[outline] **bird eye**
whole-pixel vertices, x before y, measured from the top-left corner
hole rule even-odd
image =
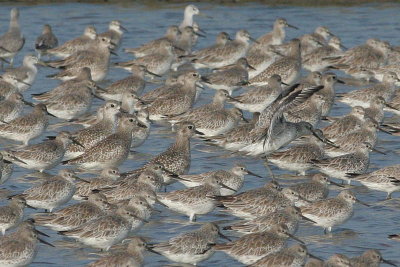
[[[188,126],[188,129],[191,129],[189,130],[193,129],[193,126]]]
[[[133,122],[133,119],[129,119],[130,122]]]
[[[115,105],[113,104],[111,104],[111,107],[115,107]]]
[[[193,73],[192,75],[193,77],[197,77],[198,76],[197,73]]]

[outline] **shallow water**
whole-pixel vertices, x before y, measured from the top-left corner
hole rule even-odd
[[[319,25],[327,25],[333,33],[341,37],[344,45],[350,47],[360,44],[370,37],[378,37],[398,46],[400,22],[398,18],[400,5],[392,4],[334,8],[274,7],[258,4],[215,6],[208,4],[197,4],[202,11],[213,18],[195,18],[207,33],[207,38],[199,40],[198,49],[214,42],[214,36],[221,31],[225,31],[234,36],[235,31],[245,28],[255,37],[269,31],[274,20],[278,17],[284,17],[292,24],[300,28],[298,31],[287,29],[287,39],[310,32]],[[123,47],[135,47],[145,42],[163,35],[167,26],[180,23],[184,4],[145,7],[141,5],[93,4],[66,3],[61,4],[30,6],[19,5],[21,13],[21,23],[26,39],[25,47],[15,60],[18,65],[24,54],[33,52],[34,39],[40,34],[43,23],[51,24],[61,43],[81,34],[85,25],[94,24],[100,33],[105,31],[110,20],[118,18],[129,31],[124,37]],[[385,197],[384,193],[370,191],[358,185],[354,190],[362,201],[374,204],[370,208],[356,205],[354,217],[346,223],[334,229],[332,236],[325,236],[320,228],[303,224],[297,233],[306,243],[311,253],[325,259],[334,253],[343,253],[350,256],[354,256],[369,248],[381,249],[385,258],[400,262],[400,243],[386,239],[387,234],[399,232],[400,202],[396,200],[382,202]],[[192,162],[190,173],[197,173],[217,169],[228,169],[237,161],[245,163],[251,171],[264,175],[265,179],[247,177],[242,191],[263,185],[269,178],[262,161],[258,159],[235,157],[222,150],[207,146],[195,138],[192,144]],[[221,223],[229,222],[236,219],[217,210],[205,216],[200,216],[197,223],[188,223],[187,217],[172,212],[162,207],[157,207],[162,213],[155,213],[150,222],[135,234],[147,237],[153,242],[163,241],[179,234],[199,227],[198,223],[213,221]],[[47,229],[40,229],[51,235],[50,241],[58,246],[54,248],[41,245],[37,256],[32,266],[43,266],[47,263],[56,266],[76,266],[86,264],[96,257],[90,253],[97,252],[91,249],[67,245],[70,240],[61,237]],[[167,127],[155,125],[149,138],[144,145],[136,149],[132,159],[127,160],[121,167],[122,171],[138,168],[152,156],[165,150],[173,141],[173,134]],[[380,147],[387,151],[387,155],[371,154],[371,169],[378,168],[399,163],[399,139],[379,133]],[[30,94],[50,90],[56,86],[58,82],[44,78],[53,70],[41,68],[37,79],[32,88],[23,95],[29,100]],[[29,172],[16,166],[13,176],[3,187],[17,193],[32,185],[20,178]],[[200,266],[240,266],[240,264],[222,253],[218,252]],[[0,7],[0,32],[7,31],[9,11],[13,5],[3,3]],[[157,255],[149,254],[146,258],[146,266],[158,266],[170,263],[167,259]],[[129,74],[119,69],[111,69],[103,86],[110,82],[124,77]],[[295,180],[285,172],[273,168],[275,175],[282,176],[281,181],[284,185]],[[196,105],[200,105],[210,101],[214,90],[205,90]],[[341,104],[337,104],[332,115],[340,115],[348,112],[349,108]],[[131,57],[119,51],[119,57],[113,57],[112,61],[125,61]],[[183,188],[179,183],[169,186],[168,190]],[[349,90],[344,86],[338,86],[338,92]],[[333,188],[330,196],[335,196],[338,192]],[[147,90],[152,89],[158,85],[148,85]],[[96,100],[93,111],[101,102]],[[9,146],[8,141],[3,141],[2,146]],[[53,169],[50,173],[56,173],[58,169]],[[400,197],[396,192],[393,197]],[[226,233],[232,237],[234,233]]]

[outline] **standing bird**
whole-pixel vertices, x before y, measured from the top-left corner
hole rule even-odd
[[[17,8],[13,8],[10,13],[10,21],[9,28],[8,32],[0,36],[0,58],[10,58],[10,65],[12,66],[15,55],[24,47],[25,39],[20,29],[19,22],[19,11]]]
[[[20,150],[15,151],[9,150],[6,151],[7,155],[10,161],[21,167],[29,169],[37,170],[41,172],[45,170],[52,169],[60,163],[64,156],[66,149],[68,145],[74,142],[80,145],[72,136],[69,132],[64,131],[59,133],[56,137],[50,137],[53,138],[42,143],[27,146]]]
[[[37,104],[34,108],[32,112],[22,117],[19,117],[13,120],[6,124],[0,125],[0,137],[22,142],[24,146],[28,145],[29,141],[41,135],[46,129],[48,125],[48,114],[46,106],[43,104]]]
[[[162,255],[175,262],[197,265],[196,264],[209,258],[214,254],[213,243],[214,245],[219,235],[224,238],[230,240],[219,231],[219,227],[213,223],[206,223],[198,229],[191,232],[184,233],[178,236],[174,237],[167,241],[155,244],[150,246],[153,251]]]
[[[3,235],[4,235],[6,230],[13,228],[19,224],[22,221],[24,213],[24,208],[28,206],[25,199],[20,196],[16,196],[11,198],[9,205],[0,207],[0,228]]]
[[[108,167],[117,167],[123,163],[127,159],[131,145],[132,139],[132,133],[136,127],[146,127],[139,123],[136,118],[131,115],[127,115],[120,119],[115,133],[104,139],[91,148],[87,150],[81,155],[75,158],[61,162],[65,165],[76,165],[82,168],[96,170]]]
[[[360,256],[356,257],[350,259],[350,263],[351,263],[353,267],[379,267],[381,263],[383,263],[394,266],[398,266],[397,265],[383,258],[381,254],[378,250],[372,249],[370,249],[366,251]]]
[[[35,42],[35,48],[38,53],[38,58],[40,59],[42,55],[45,55],[47,50],[50,49],[54,48],[58,46],[58,40],[57,38],[52,31],[51,25],[47,24],[46,23],[43,27],[42,34],[38,36]]]
[[[104,266],[102,267],[110,266],[108,267],[115,266],[138,267],[143,266],[144,256],[144,252],[149,249],[143,238],[137,237],[133,237],[129,243],[125,251],[121,252],[117,252],[107,256],[105,256],[87,265],[86,267],[97,267]]]
[[[72,197],[75,192],[75,187],[74,180],[84,180],[74,175],[76,174],[71,170],[63,169],[59,171],[58,175],[49,178],[40,184],[32,187],[26,190],[20,195],[25,199],[27,204],[35,208],[39,208],[47,210],[51,212],[53,209],[58,207],[68,202]]]
[[[137,48],[126,48],[123,50],[127,53],[131,53],[137,58],[149,55],[150,54],[155,53],[162,44],[163,46],[163,41],[166,40],[173,44],[177,41],[180,34],[180,32],[178,26],[174,25],[173,25],[167,28],[166,34],[162,37],[155,40],[153,40]]]
[[[355,195],[350,190],[346,190],[340,192],[335,198],[331,198],[323,200],[317,201],[307,206],[301,207],[301,213],[306,217],[316,222],[316,225],[324,228],[325,233],[330,231],[331,233],[332,227],[339,225],[345,222],[351,218],[353,214],[353,204],[356,202],[368,206],[368,205],[364,203],[357,199]]]
[[[75,53],[79,51],[85,50],[89,48],[95,41],[97,36],[97,34],[96,30],[94,26],[87,26],[84,31],[84,33],[80,36],[74,39],[68,41],[61,45],[54,48],[48,49],[46,52],[51,55],[62,58],[66,58]]]
[[[11,76],[15,77],[18,82],[17,85],[19,92],[23,92],[30,88],[35,80],[38,72],[36,65],[39,61],[37,57],[29,54],[24,57],[22,66],[15,68],[11,69],[7,69],[5,73],[1,75],[3,76],[3,77],[11,75]]]

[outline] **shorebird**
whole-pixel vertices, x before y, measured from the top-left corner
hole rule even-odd
[[[146,127],[139,123],[136,118],[131,115],[126,115],[120,119],[115,133],[107,137],[89,149],[85,150],[83,154],[75,158],[61,162],[65,165],[75,165],[85,169],[103,169],[107,167],[117,167],[123,163],[127,159],[131,145],[132,139],[132,133],[136,127]]]
[[[357,199],[355,195],[350,190],[346,190],[341,192],[334,198],[323,200],[317,201],[307,206],[301,207],[301,211],[304,216],[316,222],[316,225],[324,228],[325,233],[330,231],[331,233],[332,227],[339,225],[345,222],[351,218],[353,214],[353,204],[356,202],[368,206],[368,205],[364,203]]]
[[[343,49],[347,49],[342,44],[340,38],[335,36],[330,39],[327,45],[317,48],[309,54],[303,56],[302,63],[304,68],[310,71],[323,71],[327,69],[331,64],[327,58],[339,56],[343,55]]]
[[[133,64],[130,68],[132,75],[125,78],[117,81],[113,83],[106,88],[105,87],[105,92],[99,92],[98,95],[107,100],[113,100],[117,101],[122,102],[123,98],[123,94],[126,92],[132,92],[138,95],[142,93],[145,88],[146,83],[145,78],[145,74],[148,73],[153,76],[157,76],[157,75],[148,71],[146,67],[141,65],[139,66]]]
[[[256,43],[252,46],[249,52],[252,53],[256,52],[257,50],[261,50],[266,49],[268,45],[281,45],[283,42],[286,36],[285,28],[288,27],[296,29],[298,29],[298,28],[290,24],[289,25],[285,18],[277,18],[273,24],[273,28],[272,32],[270,32],[258,38]]]
[[[92,80],[96,82],[102,81],[106,76],[108,72],[110,60],[110,56],[111,50],[115,45],[111,41],[110,37],[103,36],[98,38],[88,46],[86,50],[79,51],[64,59],[60,60],[45,62],[45,65],[54,68],[60,68],[65,69],[60,73],[56,75],[61,76],[65,76],[70,77],[74,75],[78,75],[82,67],[86,67],[90,68]]]
[[[75,140],[83,146],[81,146],[74,144],[69,145],[65,154],[66,158],[73,158],[79,156],[89,149],[95,146],[95,145],[109,136],[114,132],[117,120],[116,116],[119,112],[120,108],[120,104],[115,101],[107,101],[103,107],[101,111],[101,116],[95,124],[86,128],[80,130],[74,133]]]
[[[213,89],[218,90],[223,89],[228,91],[231,96],[233,90],[240,88],[242,86],[247,85],[249,80],[248,71],[250,69],[255,69],[249,65],[246,58],[240,58],[234,64],[226,66],[213,73],[204,76],[204,83],[209,87]]]
[[[49,178],[45,181],[26,190],[20,195],[25,199],[27,204],[35,208],[39,208],[47,210],[51,212],[55,208],[60,206],[68,202],[72,197],[75,191],[74,180],[84,180],[74,175],[76,174],[71,170],[63,169],[59,171],[58,175]]]
[[[120,252],[116,252],[110,255],[101,258],[87,265],[87,267],[108,266],[131,266],[138,267],[143,266],[144,257],[143,253],[147,250],[152,250],[148,246],[143,238],[139,237],[133,237],[127,246],[126,251]]]
[[[0,137],[22,142],[24,146],[28,145],[29,141],[41,135],[46,129],[48,125],[48,114],[46,106],[43,104],[37,104],[34,108],[32,112],[24,116],[15,119],[6,124],[0,125]]]
[[[175,181],[171,179],[170,174],[181,175],[187,173],[190,167],[191,160],[190,139],[194,134],[199,134],[195,128],[194,124],[187,122],[182,123],[178,124],[177,132],[175,142],[164,152],[158,155],[151,160],[145,165],[137,170],[129,171],[123,174],[123,177],[136,177],[142,172],[149,166],[154,163],[159,164],[165,169],[166,173],[163,176],[164,182],[166,185]]]
[[[299,208],[289,206],[284,209],[269,213],[255,218],[251,220],[240,221],[232,225],[223,227],[224,230],[234,230],[244,234],[262,232],[267,231],[279,224],[284,224],[287,228],[290,234],[293,234],[297,231],[299,222],[302,219],[315,223],[302,215]]]
[[[131,229],[132,221],[138,218],[130,211],[128,206],[120,206],[115,212],[100,217],[69,231],[60,231],[59,234],[67,236],[76,239],[86,245],[108,251],[110,247],[126,238]]]
[[[250,35],[248,31],[244,30],[241,30],[236,33],[235,40],[228,42],[222,47],[218,47],[208,52],[208,54],[200,57],[196,57],[196,58],[192,60],[193,64],[196,69],[201,68],[207,68],[214,69],[223,67],[229,65],[234,64],[238,60],[243,57],[245,57],[250,45],[248,40],[254,40]]]
[[[160,96],[148,105],[148,109],[149,115],[150,120],[161,120],[165,118],[182,114],[186,112],[193,106],[196,96],[197,81],[198,83],[202,76],[198,72],[194,71],[190,71],[178,77],[178,83],[172,88]]]
[[[83,35],[80,36],[76,38],[66,42],[60,46],[58,46],[54,48],[48,49],[46,52],[51,55],[62,58],[66,58],[79,51],[82,51],[88,49],[95,41],[97,37],[97,33],[95,27],[93,26],[87,26],[84,31]]]
[[[128,70],[130,69],[132,65],[141,65],[146,66],[147,70],[157,75],[161,76],[168,72],[171,68],[172,64],[175,62],[177,57],[174,51],[175,47],[170,41],[166,40],[162,40],[156,50],[156,51],[144,56],[130,61],[124,62],[118,62],[113,65],[118,68],[122,68]]]
[[[38,53],[38,57],[40,60],[41,56],[46,55],[47,50],[50,49],[54,48],[58,46],[58,40],[57,38],[52,31],[52,27],[48,24],[43,25],[42,35],[38,36],[35,42],[35,48]]]
[[[370,150],[383,154],[385,153],[375,149],[369,143],[365,142],[364,143],[360,143],[359,147],[352,153],[346,154],[340,156],[318,160],[312,161],[315,168],[319,169],[323,173],[331,177],[337,178],[342,180],[346,180],[350,184],[351,182],[351,177],[349,177],[349,174],[363,174],[367,171],[369,166],[370,160],[369,154]]]
[[[73,199],[80,200],[84,199],[91,194],[93,190],[100,190],[104,188],[108,188],[113,186],[114,182],[115,182],[121,178],[120,172],[119,172],[118,168],[106,168],[101,171],[101,172],[99,176],[94,178],[91,178],[85,182],[77,182],[76,185],[76,191],[73,197]]]
[[[254,233],[248,234],[234,241],[224,244],[216,244],[214,247],[215,250],[224,252],[238,261],[242,263],[247,265],[252,264],[256,262],[262,258],[266,256],[279,251],[285,247],[287,238],[291,238],[303,244],[305,243],[299,239],[288,232],[288,230],[286,226],[282,224],[277,224],[279,225],[274,226],[271,230],[259,233]]]
[[[25,100],[24,100],[23,96],[19,93],[12,93],[6,100],[0,101],[0,120],[3,124],[11,121],[19,117],[21,114],[25,105],[33,106],[33,104]]]
[[[343,103],[347,104],[353,107],[356,106],[360,106],[364,108],[370,107],[371,101],[377,97],[382,97],[385,101],[389,102],[393,97],[397,89],[396,83],[400,82],[400,79],[398,78],[396,73],[390,72],[385,74],[382,82],[371,87],[352,91],[339,96],[339,101]]]
[[[21,31],[19,23],[19,12],[18,8],[13,8],[10,12],[10,17],[9,30],[4,34],[0,36],[0,58],[10,58],[10,65],[12,66],[15,55],[22,49],[25,43],[25,39]],[[3,64],[3,60],[2,62],[1,64]]]
[[[215,177],[215,178],[236,191],[238,191],[242,186],[244,182],[244,177],[246,174],[254,176],[259,178],[263,178],[262,177],[248,170],[245,165],[241,164],[236,164],[229,170],[219,170],[207,172],[199,174],[183,175],[178,176],[183,179],[178,181],[188,187],[192,187],[200,185],[209,177]],[[221,188],[221,195],[223,196],[227,195],[231,195],[235,192],[225,188]]]
[[[301,64],[301,60],[300,39],[293,39],[289,44],[289,52],[288,56],[283,57],[272,64],[263,71],[256,76],[249,80],[250,84],[254,85],[258,85],[258,86],[267,84],[268,78],[275,74],[280,75],[283,82],[290,85],[297,81],[300,75]]]
[[[11,69],[7,69],[5,73],[1,75],[4,77],[7,76],[11,75],[9,76],[15,77],[18,82],[17,85],[19,92],[23,92],[30,88],[35,80],[38,71],[36,66],[34,65],[39,62],[37,57],[29,54],[24,57],[22,66],[15,68]]]
[[[387,199],[390,199],[393,192],[400,191],[400,178],[398,175],[400,169],[400,165],[391,165],[393,166],[388,166],[369,173],[361,174],[349,174],[352,179],[357,181],[369,188],[373,190],[383,191],[387,193]]]
[[[137,48],[126,48],[123,50],[127,53],[130,53],[134,55],[138,58],[146,56],[155,53],[156,51],[157,53],[160,46],[165,45],[164,40],[166,40],[173,44],[177,41],[180,33],[178,26],[174,25],[168,27],[165,36],[164,36],[160,38],[149,42]]]
[[[252,112],[261,112],[265,110],[271,103],[275,101],[278,96],[280,95],[283,90],[282,87],[283,83],[280,76],[275,74],[269,77],[267,85],[258,87],[254,87],[248,88],[243,94],[234,97],[237,101],[232,103],[235,107]]]
[[[379,251],[374,249],[370,249],[370,250],[365,251],[362,255],[357,257],[351,258],[350,263],[351,263],[353,267],[365,267],[363,266],[379,267],[381,263],[383,263],[394,266],[398,266],[397,265],[388,260],[384,259]]]
[[[250,265],[250,267],[255,267],[276,266],[285,267],[304,266],[308,257],[320,259],[315,256],[309,253],[306,246],[301,244],[298,244],[266,256],[262,258],[256,262]]]
[[[52,169],[60,163],[64,156],[66,149],[69,144],[74,143],[81,145],[79,142],[77,142],[69,132],[64,131],[55,136],[49,136],[49,140],[47,140],[41,143],[26,146],[19,150],[6,150],[7,159],[17,165],[24,168],[36,170],[42,172],[45,170]]]
[[[38,237],[37,230],[33,227],[29,228],[24,228],[20,230],[16,236],[12,236],[15,238],[9,238],[0,241],[0,265],[5,266],[26,266],[30,264],[36,256],[38,249],[38,242],[54,247],[55,246]]]
[[[295,191],[303,198],[309,202],[300,201],[296,202],[296,206],[307,206],[311,202],[322,200],[328,197],[329,191],[328,185],[331,184],[341,187],[344,187],[338,184],[331,180],[325,175],[320,173],[317,173],[312,176],[311,180],[307,181],[303,183],[298,183],[290,186],[291,189]]]
[[[11,229],[15,227],[22,221],[24,214],[24,208],[26,207],[30,207],[26,202],[26,201],[23,197],[19,196],[16,196],[11,198],[9,205],[5,206],[0,206],[0,228],[3,236],[4,235],[5,235],[6,230]]]
[[[71,230],[80,226],[92,220],[100,217],[105,215],[106,211],[110,210],[110,205],[107,201],[106,197],[100,193],[91,193],[86,197],[87,201],[82,202],[74,204],[64,208],[52,213],[40,214],[35,214],[34,218],[35,224],[47,227],[55,231],[66,231]]]
[[[150,246],[151,249],[160,254],[175,262],[197,265],[196,264],[209,258],[215,253],[213,246],[219,236],[228,240],[230,240],[219,231],[219,227],[213,223],[206,223],[198,229],[191,232],[184,233],[165,242],[158,243]]]
[[[279,151],[274,152],[266,157],[266,160],[272,163],[278,167],[284,169],[297,172],[301,175],[305,175],[306,171],[312,168],[311,160],[318,160],[324,158],[324,143],[320,140],[324,140],[328,142],[320,130],[316,130],[317,137],[313,135],[305,136],[300,144],[294,145],[285,150]]]
[[[216,207],[217,203],[214,199],[210,198],[214,196],[219,196],[221,193],[221,187],[235,192],[235,190],[223,184],[222,180],[217,180],[216,178],[211,176],[206,179],[203,184],[193,187],[185,189],[173,191],[168,193],[158,193],[157,196],[158,201],[160,202],[170,209],[176,212],[184,214],[188,216],[190,221],[196,221],[196,215],[201,215],[206,214],[212,211]]]

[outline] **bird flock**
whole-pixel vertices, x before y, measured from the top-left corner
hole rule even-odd
[[[368,39],[365,43],[348,49],[342,45],[341,39],[324,26],[318,26],[315,31],[291,40],[285,40],[287,28],[298,29],[283,18],[276,18],[271,31],[256,39],[246,29],[238,29],[233,39],[227,32],[219,32],[213,45],[200,49],[195,46],[207,35],[194,19],[199,15],[212,20],[194,5],[187,5],[184,11],[184,18],[179,25],[166,26],[164,36],[133,48],[121,42],[127,31],[119,20],[110,21],[108,31],[98,34],[94,26],[88,25],[80,36],[61,44],[47,23],[34,45],[37,55],[25,55],[21,66],[15,66],[14,57],[26,45],[17,7],[11,10],[9,30],[0,37],[0,58],[3,71],[0,77],[0,137],[7,143],[0,154],[1,182],[11,188],[16,179],[11,178],[15,167],[33,171],[30,176],[42,177],[24,191],[9,191],[7,205],[0,207],[0,266],[25,266],[33,262],[40,242],[57,249],[57,245],[44,240],[50,236],[36,227],[59,233],[61,239],[100,251],[100,256],[87,266],[144,266],[146,257],[158,254],[177,264],[200,265],[219,251],[247,266],[342,266],[365,267],[397,264],[383,257],[385,252],[372,248],[359,255],[335,254],[323,260],[317,251],[307,249],[307,243],[295,235],[300,223],[309,228],[320,227],[323,238],[360,211],[358,204],[369,206],[374,204],[360,201],[351,187],[360,183],[370,190],[386,192],[389,200],[393,192],[400,191],[400,165],[387,166],[369,173],[371,151],[386,154],[376,148],[379,131],[395,136],[400,136],[400,121],[385,119],[385,112],[400,115],[400,48],[375,38]],[[190,143],[194,137],[210,150],[223,151],[229,157],[264,161],[267,175],[255,174],[239,161],[229,169],[218,169],[210,163],[212,171],[189,175],[192,149]],[[191,224],[199,218],[202,225],[192,232],[178,233],[169,240],[151,240],[141,236],[140,228],[151,224],[152,214],[168,210],[187,216]],[[155,125],[175,134],[175,141],[163,152],[153,157],[141,167],[122,171],[118,168],[136,152],[132,149],[143,145]],[[33,102],[24,100],[42,67],[54,70],[47,78],[61,81],[50,91],[31,94]],[[310,175],[306,182],[294,181],[285,187],[274,173],[276,167],[300,177]],[[104,83],[110,68],[122,68],[132,74],[108,84]],[[266,180],[264,186],[240,192],[247,175]],[[238,218],[220,223],[202,221],[202,216],[214,211],[224,216],[234,216]],[[351,112],[340,117],[330,116],[336,101],[351,106]],[[203,90],[215,90],[215,96],[203,105],[195,105]],[[114,59],[117,53],[128,53],[132,59],[123,63]],[[353,90],[342,93],[335,92],[339,83],[351,86]],[[56,130],[57,134],[40,141],[48,130]],[[331,187],[339,191],[336,197],[327,198]],[[183,189],[170,190],[171,183],[181,183]],[[393,233],[387,237],[400,242],[400,233]],[[37,210],[28,217],[25,213],[25,207]],[[146,90],[146,84],[158,84],[154,90]],[[61,128],[75,126],[77,130],[68,132]],[[55,174],[50,174],[55,167],[64,166]],[[287,247],[288,239],[292,239],[297,243]],[[95,102],[100,104],[96,111],[93,107]],[[308,75],[300,77],[305,69]]]

